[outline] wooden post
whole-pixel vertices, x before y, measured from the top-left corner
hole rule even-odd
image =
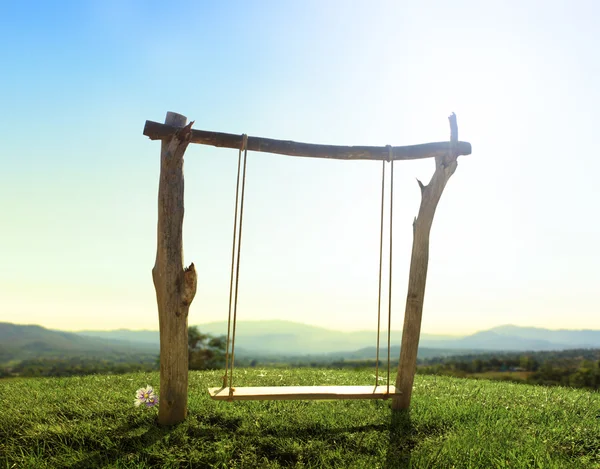
[[[458,138],[458,131],[456,117],[454,113],[449,117],[451,132],[450,150],[444,155],[435,157],[436,168],[432,178],[428,185],[424,186],[419,180],[418,183],[421,190],[421,202],[419,212],[413,223],[413,245],[411,258],[410,271],[398,373],[396,381],[396,390],[402,394],[392,398],[392,410],[409,409],[416,368],[418,347],[421,325],[428,264],[430,232],[436,208],[446,184],[449,179],[456,170],[458,153],[456,149]]]
[[[186,126],[187,118],[179,114],[168,112],[164,123],[181,128],[175,134],[162,140],[161,149],[161,162],[158,203],[157,251],[155,264],[151,272],[156,292],[159,315],[160,341],[160,394],[158,422],[162,425],[172,425],[183,421],[187,414],[188,368],[188,335],[187,326],[189,307],[195,295],[197,279],[193,262],[188,268],[183,269],[182,233],[184,210],[184,192],[183,155],[190,141],[192,121]]]

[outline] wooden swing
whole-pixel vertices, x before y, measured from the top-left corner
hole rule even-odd
[[[390,252],[388,318],[388,335],[387,378],[386,385],[379,385],[379,353],[380,343],[383,237],[385,185],[385,160],[382,161],[382,182],[380,238],[379,275],[376,363],[375,385],[371,386],[279,386],[257,387],[234,387],[233,380],[237,315],[239,272],[246,173],[247,147],[247,135],[244,134],[238,156],[238,162],[234,224],[233,232],[228,321],[226,360],[222,386],[207,389],[211,397],[216,400],[231,401],[254,400],[333,400],[356,399],[385,399],[400,394],[390,382],[390,339],[391,321],[392,245],[393,195],[393,168],[392,147],[388,145],[390,168],[390,221],[389,246]],[[243,162],[240,197],[240,171],[242,167],[242,154]],[[238,199],[239,201],[239,229],[238,226]],[[234,271],[235,273],[235,295],[234,292]],[[231,345],[231,360],[229,350]]]
[[[152,140],[161,140],[156,259],[152,271],[159,316],[161,358],[160,385],[162,399],[158,417],[159,425],[171,425],[179,423],[186,419],[188,396],[188,318],[190,306],[196,294],[197,276],[193,261],[188,267],[183,267],[182,237],[184,206],[183,156],[190,143],[242,150],[247,150],[300,157],[324,158],[346,160],[411,160],[427,158],[435,158],[435,171],[427,185],[417,180],[422,194],[418,214],[413,223],[413,239],[406,304],[396,387],[389,386],[389,346],[388,351],[388,383],[384,390],[375,383],[375,387],[318,387],[234,388],[232,377],[223,376],[223,388],[209,390],[214,398],[227,400],[242,399],[308,399],[323,398],[332,399],[392,397],[391,407],[393,411],[409,409],[415,374],[429,256],[429,236],[436,208],[447,183],[456,170],[458,156],[472,154],[471,143],[458,140],[458,127],[455,113],[449,115],[450,141],[390,147],[321,145],[192,129],[193,121],[187,124],[187,117],[168,111],[164,124],[146,120],[143,133]],[[234,346],[232,342],[231,367],[233,371]],[[229,340],[226,354],[229,360]]]

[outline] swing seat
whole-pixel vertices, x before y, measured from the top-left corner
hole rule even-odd
[[[264,387],[234,387],[233,395],[229,395],[230,387],[217,387],[208,389],[211,398],[215,400],[230,401],[263,400],[336,400],[359,399],[386,399],[393,396],[400,395],[392,385],[389,386],[389,394],[387,385],[377,386],[365,386],[286,386]]]

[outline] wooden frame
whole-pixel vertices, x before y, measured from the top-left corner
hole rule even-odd
[[[237,388],[231,397],[228,389],[213,388],[210,395],[215,399],[230,400],[279,399],[355,399],[392,397],[392,410],[407,409],[410,404],[417,358],[429,254],[429,236],[436,208],[446,184],[456,169],[458,156],[471,154],[471,143],[458,141],[457,117],[453,114],[449,118],[451,133],[450,141],[398,147],[387,146],[383,147],[319,145],[254,137],[247,137],[247,150],[266,152],[296,156],[350,160],[405,160],[434,158],[436,167],[430,183],[425,185],[418,181],[421,192],[421,202],[418,215],[413,222],[413,244],[404,324],[398,373],[393,393],[380,394],[379,387],[294,387],[285,389],[275,388]],[[183,267],[182,241],[183,207],[183,156],[189,143],[195,143],[239,149],[243,141],[243,136],[191,129],[193,121],[186,125],[187,117],[168,111],[164,124],[146,121],[143,133],[151,139],[162,140],[158,208],[157,250],[155,266],[152,270],[159,312],[161,364],[159,424],[170,425],[184,421],[187,411],[188,374],[187,365],[187,318],[190,305],[195,295],[197,278],[193,262],[187,269]]]

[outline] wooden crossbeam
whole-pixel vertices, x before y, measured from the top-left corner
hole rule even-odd
[[[294,156],[349,160],[390,160],[390,148],[386,146],[344,146],[313,144],[248,136],[247,150]],[[436,142],[415,145],[391,147],[391,160],[409,160],[442,157],[449,153],[452,148],[450,142]],[[238,149],[242,146],[242,135],[191,129],[190,143],[194,143],[218,147]],[[170,138],[182,128],[147,120],[144,129],[143,134],[153,140]],[[461,141],[456,143],[456,155],[471,155],[471,143]]]
[[[395,386],[389,385],[389,395],[387,391],[387,386],[279,386],[271,387],[234,387],[233,396],[229,396],[230,387],[212,388],[207,389],[212,399],[228,401],[229,400],[237,401],[242,400],[336,400],[359,399],[383,399],[397,395]]]

